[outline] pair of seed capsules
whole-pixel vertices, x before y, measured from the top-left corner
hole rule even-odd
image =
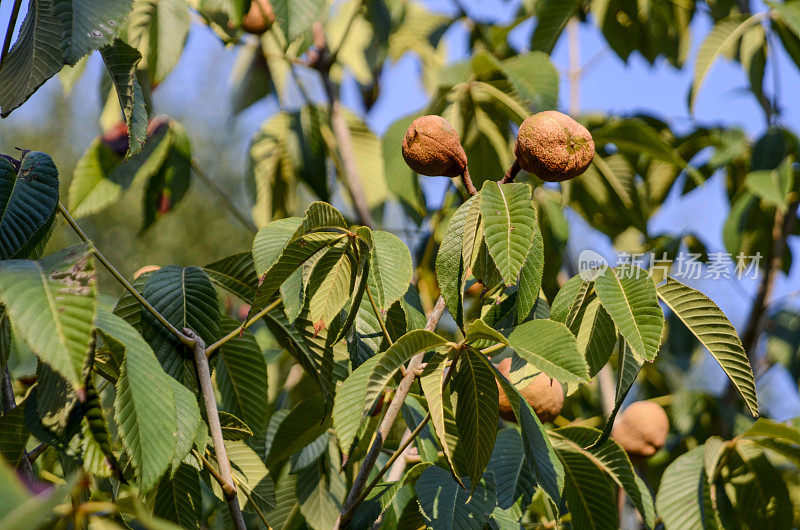
[[[591,163],[595,152],[593,140],[588,130],[569,116],[556,111],[545,111],[530,116],[520,125],[514,151],[516,158],[515,166],[549,182],[559,182],[571,179],[583,173]],[[438,115],[427,115],[414,120],[406,132],[402,145],[404,159],[411,169],[422,175],[455,177],[468,175],[467,157],[456,131],[448,121]],[[471,183],[467,177],[463,179],[469,190]]]

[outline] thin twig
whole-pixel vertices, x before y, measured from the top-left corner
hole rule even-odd
[[[237,208],[227,196],[205,173],[201,168],[197,159],[192,157],[191,161],[192,169],[200,180],[218,197],[220,201],[237,220],[246,228],[252,232],[257,232],[258,230],[255,224]]]
[[[22,0],[16,0],[13,6],[9,23],[5,36],[2,49],[2,53],[0,55],[0,67],[1,69],[9,49],[18,18],[21,7]]]
[[[184,345],[190,348],[194,346],[194,342],[178,330],[149,303],[111,264],[88,237],[68,212],[61,202],[58,203],[58,210],[71,227],[84,242],[89,244],[94,254],[97,258],[112,275],[127,291]]]
[[[409,362],[406,373],[402,379],[376,433],[373,441],[360,467],[357,475],[345,501],[334,528],[346,527],[352,517],[365,484],[386,440],[416,377],[418,368],[423,361],[424,352],[413,357]],[[440,296],[429,316],[425,329],[429,331],[434,331],[446,308],[445,300]]]
[[[208,361],[205,351],[205,345],[202,339],[192,329],[184,328],[184,333],[194,341],[193,353],[198,381],[202,394],[210,431],[214,446],[220,476],[228,487],[224,491],[229,510],[235,526],[239,530],[246,530],[244,519],[239,505],[229,460],[224,442]]]
[[[265,315],[277,307],[281,303],[281,299],[278,298],[247,321],[224,337],[220,339],[205,349],[207,358],[211,356],[213,352],[251,326]]]
[[[393,345],[393,342],[384,322],[383,318],[379,309],[370,290],[369,286],[366,286],[366,291],[371,305],[385,337],[389,346]]]

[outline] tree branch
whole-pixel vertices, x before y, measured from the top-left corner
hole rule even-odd
[[[407,369],[383,418],[373,441],[361,465],[358,473],[343,505],[340,515],[335,524],[336,529],[346,527],[351,519],[369,475],[376,462],[385,441],[388,436],[395,421],[417,375],[417,369],[423,361],[424,352],[413,357],[409,362]],[[429,316],[425,329],[429,331],[434,331],[446,307],[444,299],[440,296]]]
[[[241,327],[237,328],[205,349],[206,357],[210,357],[213,353],[216,350],[248,328],[269,312],[275,308],[281,303],[281,299],[279,298],[270,304],[244,323],[243,323]]]
[[[203,340],[192,329],[184,328],[183,332],[194,342],[193,352],[198,381],[202,394],[206,413],[213,442],[220,475],[227,487],[223,488],[230,513],[237,530],[246,530],[245,522],[239,505],[231,469],[224,442],[213,388],[211,379],[210,370]]]
[[[68,212],[61,202],[58,202],[58,210],[67,222],[80,238],[84,242],[89,244],[94,254],[97,258],[112,275],[127,291],[184,345],[190,348],[194,347],[194,341],[179,331],[148,302],[113,266],[105,257],[88,237]]]

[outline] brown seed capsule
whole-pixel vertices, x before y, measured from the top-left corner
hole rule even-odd
[[[531,383],[522,389],[521,393],[542,423],[553,421],[561,412],[564,400],[564,392],[561,383],[542,372],[533,377]],[[500,415],[504,420],[516,422],[516,417],[507,396],[498,382],[499,396],[499,407]],[[498,370],[508,378],[511,366],[511,358],[509,357],[497,364]]]
[[[617,418],[614,424],[611,435],[614,440],[618,442],[631,457],[647,458],[653,455],[665,445],[669,427],[669,421],[666,413],[660,405],[651,401],[638,401],[628,406]]]
[[[520,126],[515,147],[515,154],[521,168],[545,181],[558,182],[573,178],[583,173],[591,163],[595,152],[593,140],[588,130],[570,117],[557,111],[544,111],[529,117]]]
[[[402,152],[407,165],[416,172],[422,175],[455,177],[463,174],[467,166],[467,158],[456,131],[446,119],[436,115],[428,115],[415,119],[408,128],[402,143]]]
[[[249,10],[242,19],[242,28],[249,33],[259,35],[264,33],[271,27],[275,20],[274,12],[270,3],[268,0],[252,0],[250,6]]]

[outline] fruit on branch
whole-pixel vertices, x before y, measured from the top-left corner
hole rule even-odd
[[[129,130],[127,124],[123,121],[118,122],[102,135],[101,139],[103,143],[119,156],[124,156],[127,152],[129,148]]]
[[[521,168],[545,181],[559,182],[571,179],[583,173],[591,163],[595,152],[594,143],[588,130],[569,116],[556,111],[543,111],[527,118],[520,126],[515,147],[515,155]]]
[[[613,427],[611,437],[632,457],[647,458],[653,455],[665,445],[667,435],[669,431],[669,421],[666,413],[662,407],[653,401],[639,401],[631,404],[619,415]]]
[[[160,269],[160,266],[152,265],[146,265],[134,271],[133,278],[134,280],[143,274],[156,271]]]
[[[275,15],[269,0],[252,0],[248,11],[242,19],[242,28],[249,33],[259,35],[265,33],[271,27],[275,20]]]
[[[457,133],[450,123],[442,117],[435,115],[428,115],[415,119],[407,130],[402,143],[402,151],[404,159],[408,166],[417,173],[428,176],[440,176],[455,177],[463,175],[467,167],[467,158]]]
[[[520,392],[542,423],[553,421],[561,412],[564,401],[564,391],[560,382],[551,378],[541,371],[532,378],[532,382],[525,387]],[[515,414],[507,396],[498,381],[499,397],[499,406],[500,416],[507,421],[517,421]],[[511,367],[511,358],[507,357],[497,364],[497,368],[508,380]]]

